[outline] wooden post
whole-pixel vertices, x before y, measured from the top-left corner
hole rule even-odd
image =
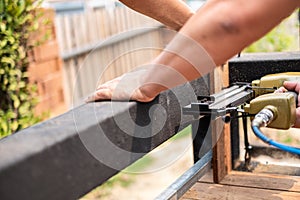
[[[215,183],[219,183],[231,170],[231,157],[230,126],[227,124],[224,125],[224,122],[220,118],[212,122],[211,127],[212,125],[212,134],[213,140],[212,140],[215,145],[213,149],[213,158],[212,162],[213,170],[213,178]],[[224,65],[215,69],[211,76],[210,80],[211,88],[211,93],[215,93],[220,91],[224,87],[228,86],[228,66]]]

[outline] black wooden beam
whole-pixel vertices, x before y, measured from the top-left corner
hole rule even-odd
[[[6,200],[13,199],[41,199],[45,200],[62,199],[75,199],[85,194],[95,187],[99,185],[168,139],[189,123],[193,119],[189,116],[182,115],[181,108],[196,100],[196,95],[208,95],[207,79],[200,79],[191,83],[180,86],[172,90],[163,93],[151,103],[123,102],[100,102],[84,104],[64,114],[26,129],[0,140],[0,199]]]
[[[229,79],[230,83],[239,82],[251,82],[252,80],[259,79],[263,76],[268,74],[284,72],[296,71],[300,72],[300,51],[296,52],[285,52],[263,53],[255,53],[241,54],[241,57],[232,59],[229,62]]]

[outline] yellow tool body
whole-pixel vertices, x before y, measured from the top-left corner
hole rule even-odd
[[[289,129],[294,123],[296,119],[296,111],[295,98],[293,94],[289,93],[271,93],[269,94],[265,94],[255,98],[248,104],[244,107],[245,112],[249,113],[250,114],[256,114],[259,112],[264,108],[266,108],[272,111],[274,115],[274,120],[267,126],[269,127],[281,129]]]
[[[283,84],[284,81],[300,81],[300,72],[288,72],[286,73],[281,73],[268,75],[263,77],[259,80],[256,80],[252,82],[253,91],[255,92],[255,98],[248,103],[244,108],[245,112],[251,114],[256,114],[264,108],[266,108],[273,112],[274,118],[272,122],[267,127],[282,129],[289,129],[294,123],[296,119],[296,106],[295,95],[289,92],[285,93],[274,93],[274,90],[280,88]]]
[[[280,73],[267,75],[262,77],[261,79],[252,81],[251,85],[252,85],[254,93],[255,91],[255,96],[259,96],[264,94],[272,92],[276,89],[277,89],[284,85],[283,84],[284,81],[299,81],[300,83],[300,72],[286,72],[284,73]]]

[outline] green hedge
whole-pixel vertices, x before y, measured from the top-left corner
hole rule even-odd
[[[39,121],[39,117],[34,116],[33,108],[37,104],[36,91],[36,86],[29,84],[27,71],[29,63],[27,57],[28,52],[34,47],[29,41],[29,37],[30,33],[37,30],[38,26],[38,21],[37,9],[42,1],[38,0],[0,0],[0,80],[0,137],[8,135],[19,130],[27,127]]]

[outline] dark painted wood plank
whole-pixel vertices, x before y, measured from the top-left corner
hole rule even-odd
[[[182,85],[170,91],[164,92],[151,103],[123,102],[100,102],[84,104],[62,115],[21,131],[6,138],[0,139],[0,199],[44,199],[64,199],[76,199],[102,183],[171,137],[187,125],[194,119],[190,116],[182,115],[181,108],[195,101],[198,94],[207,95],[209,91],[204,79],[200,79],[188,84]]]

